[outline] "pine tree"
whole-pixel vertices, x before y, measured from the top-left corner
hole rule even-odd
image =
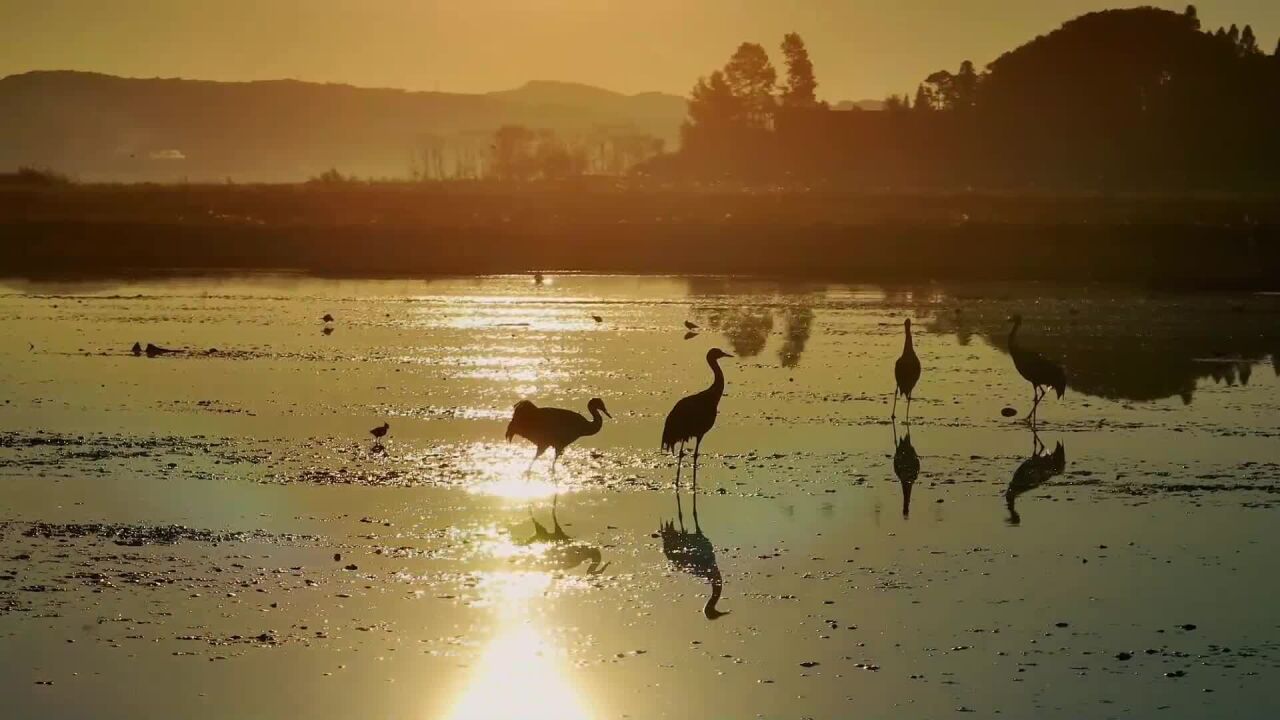
[[[742,43],[724,68],[724,79],[744,109],[747,125],[757,128],[771,128],[775,105],[774,92],[777,82],[777,74],[762,46],[754,43]]]
[[[797,33],[789,33],[784,37],[781,47],[787,66],[787,83],[782,90],[781,105],[787,108],[810,108],[817,105],[815,92],[817,85],[812,64],[803,41]]]
[[[1242,55],[1247,56],[1252,56],[1262,54],[1258,46],[1254,32],[1251,26],[1247,24],[1242,32],[1239,43],[1239,49]]]

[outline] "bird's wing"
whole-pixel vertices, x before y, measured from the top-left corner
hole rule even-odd
[[[591,421],[574,411],[558,408],[539,408],[537,412],[539,426],[545,430],[555,441],[566,443],[572,442],[587,432],[591,425]]]

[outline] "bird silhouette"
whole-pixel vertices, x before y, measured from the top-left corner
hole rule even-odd
[[[375,438],[375,446],[380,446],[383,438],[389,433],[389,423],[384,421],[382,425],[372,429],[368,432]]]
[[[688,340],[698,336],[700,334],[695,331],[688,331],[683,337],[684,340]]]
[[[602,563],[602,554],[600,548],[574,539],[566,533],[558,522],[555,499],[558,499],[558,492],[553,501],[551,514],[553,529],[549,530],[535,518],[531,516],[531,521],[534,527],[533,535],[513,540],[517,545],[526,546],[536,545],[543,546],[542,554],[532,560],[533,564],[543,567],[564,571],[576,568],[584,562],[588,564],[586,575],[599,575],[609,566],[609,562]]]
[[[696,488],[693,493],[693,513],[695,530],[692,534],[685,529],[680,501],[679,488],[676,493],[679,528],[672,521],[660,522],[659,533],[662,543],[663,554],[677,569],[706,580],[710,588],[710,594],[703,608],[704,616],[709,620],[715,620],[730,612],[718,610],[717,605],[722,596],[723,580],[712,543],[702,530],[698,521]]]
[[[574,411],[557,408],[540,408],[527,399],[515,404],[512,418],[507,427],[506,438],[509,442],[516,435],[531,441],[538,448],[529,466],[530,470],[534,463],[549,447],[555,449],[551,469],[553,473],[557,462],[566,447],[583,437],[597,434],[604,424],[601,413],[613,419],[600,398],[592,398],[588,404],[588,410],[592,417],[591,421]]]
[[[1066,374],[1062,367],[1036,352],[1022,348],[1017,341],[1017,335],[1022,323],[1021,314],[1016,314],[1011,317],[1012,327],[1009,337],[1009,352],[1020,375],[1033,385],[1034,403],[1026,418],[1034,424],[1038,406],[1047,393],[1047,388],[1052,387],[1060,400],[1064,396],[1067,383]]]
[[[894,471],[900,483],[903,498],[902,513],[904,519],[909,516],[912,489],[920,471],[920,461],[917,452],[913,446],[909,426],[901,440],[897,437],[896,423],[892,423],[894,432],[894,444],[895,448],[893,460]]]
[[[142,347],[139,342],[135,342],[131,349],[132,354],[136,357],[141,355],[143,351]]]
[[[706,360],[713,373],[713,382],[707,389],[683,398],[676,403],[666,418],[662,434],[661,447],[664,451],[676,452],[678,444],[677,473],[675,483],[678,489],[681,467],[687,441],[694,438],[696,444],[693,459],[694,485],[696,490],[697,467],[700,452],[700,444],[705,434],[711,430],[716,420],[719,403],[724,391],[724,375],[719,365],[719,359],[734,357],[718,348],[713,348],[706,354]]]
[[[332,334],[335,328],[327,326],[322,329],[322,334],[327,336]]]
[[[910,407],[913,390],[921,375],[921,364],[914,350],[911,329],[911,321],[908,317],[904,323],[904,344],[902,354],[896,362],[894,368],[895,382],[896,380],[893,408],[891,412],[891,420],[896,416],[896,405],[899,394],[904,395],[907,400],[907,415],[908,421],[910,416]]]
[[[597,323],[599,323],[603,322],[603,320],[602,316],[598,315],[591,315],[592,319]]]
[[[684,326],[689,330],[695,330],[700,329],[698,325],[688,320],[684,321]]]
[[[149,358],[169,354],[174,354],[180,351],[153,345],[155,344],[148,343],[145,348],[145,353]]]
[[[334,318],[331,314],[327,313],[322,317],[322,321],[326,323],[334,322]]]
[[[1021,519],[1015,508],[1015,502],[1017,497],[1042,485],[1051,478],[1062,474],[1065,469],[1066,460],[1064,445],[1058,441],[1054,453],[1047,453],[1037,434],[1033,428],[1033,453],[1017,467],[1005,493],[1005,500],[1009,515],[1007,522],[1012,525],[1020,524]]]

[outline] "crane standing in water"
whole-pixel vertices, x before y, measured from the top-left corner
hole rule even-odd
[[[597,434],[604,424],[601,413],[613,419],[600,398],[592,398],[588,404],[588,410],[592,416],[592,421],[573,411],[559,408],[540,408],[530,401],[524,399],[515,405],[513,415],[506,432],[508,442],[517,435],[531,441],[536,447],[536,454],[530,463],[529,470],[549,446],[555,450],[551,468],[553,474],[557,462],[566,447],[583,437]]]
[[[1047,393],[1047,388],[1053,387],[1059,400],[1064,396],[1067,383],[1065,371],[1061,366],[1047,359],[1039,353],[1022,348],[1017,341],[1017,335],[1022,323],[1021,314],[1014,314],[1010,319],[1013,325],[1009,336],[1008,349],[1017,370],[1022,377],[1032,384],[1034,403],[1026,418],[1034,424],[1038,406]]]
[[[661,445],[663,450],[675,452],[678,444],[678,455],[676,483],[678,489],[681,468],[686,442],[691,439],[695,440],[693,459],[694,484],[696,490],[697,467],[701,442],[705,434],[711,430],[717,417],[719,403],[724,391],[725,379],[719,364],[719,359],[734,357],[718,348],[713,348],[706,354],[706,360],[713,373],[713,382],[707,389],[679,400],[668,414],[663,429]]]
[[[903,350],[901,355],[895,364],[894,371],[896,385],[891,419],[896,418],[896,405],[899,394],[904,395],[907,400],[907,418],[909,422],[912,392],[921,375],[921,365],[919,359],[914,350],[911,329],[911,321],[908,317],[904,323],[904,331],[905,335]]]

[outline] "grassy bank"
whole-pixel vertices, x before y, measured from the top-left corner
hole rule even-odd
[[[100,273],[163,269],[290,269],[329,274],[493,273],[544,270],[645,273],[741,273],[830,278],[1117,280],[1188,286],[1269,287],[1280,277],[1280,204],[1270,197],[1057,196],[1028,194],[865,194],[621,188],[600,185],[513,188],[487,184],[452,185],[222,186],[84,186],[0,189],[0,270],[12,274]]]

